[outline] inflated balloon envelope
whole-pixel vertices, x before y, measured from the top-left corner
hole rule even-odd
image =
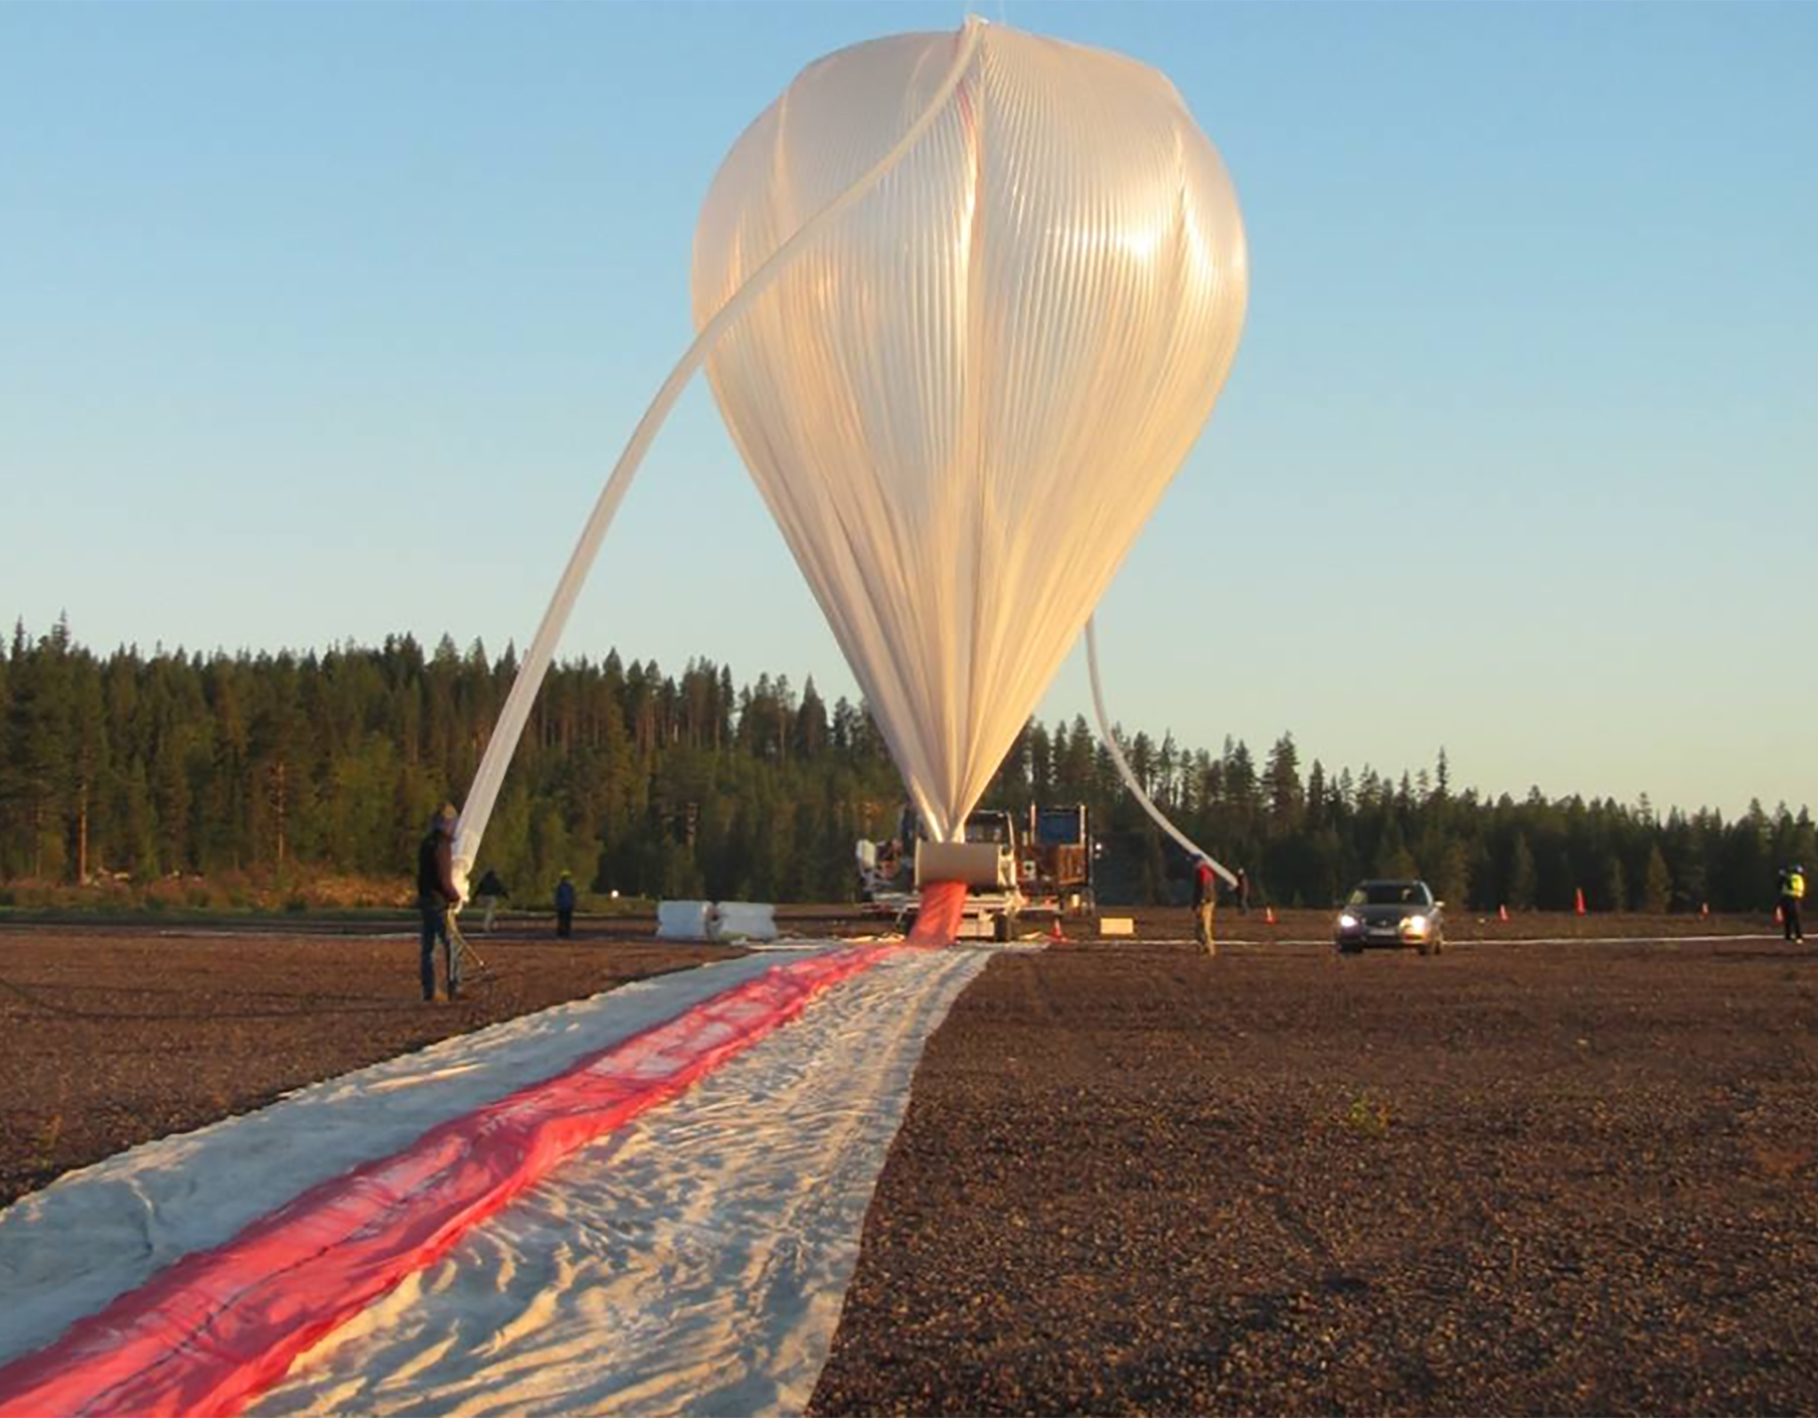
[[[956,837],[1205,423],[1235,353],[1247,292],[1246,249],[1234,192],[1218,156],[1165,76],[1122,56],[994,25],[984,28],[950,103],[868,197],[831,226],[745,311],[708,356],[707,370],[725,422],[853,669],[932,838]],[[734,145],[708,194],[694,244],[694,312],[703,325],[783,241],[886,154],[946,77],[964,32],[895,35],[842,50],[808,67]]]
[[[627,485],[692,370],[704,359],[723,418],[850,664],[932,840],[953,841],[1081,630],[1125,557],[1207,419],[1235,353],[1247,296],[1247,253],[1235,195],[1220,159],[1165,76],[1129,58],[970,19],[957,33],[904,34],[856,45],[811,64],[736,142],[710,189],[696,235],[693,278],[697,338],[640,422],[600,496],[495,727],[456,832],[456,876],[470,869],[513,749],[577,593]]]

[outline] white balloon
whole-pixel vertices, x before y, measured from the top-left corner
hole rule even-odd
[[[1208,417],[1236,350],[1247,296],[1247,253],[1235,195],[1220,159],[1165,76],[1124,56],[988,26],[952,99],[885,178],[777,275],[707,354],[708,373],[725,422],[844,651],[927,826],[938,841],[956,837]],[[709,192],[695,238],[695,323],[703,327],[775,249],[886,154],[948,75],[964,32],[894,36],[845,49],[808,67],[735,144]]]
[[[862,200],[918,142],[951,101],[975,56],[984,32],[983,22],[970,18],[961,30],[947,69],[918,115],[906,125],[895,143],[867,169],[779,244],[699,330],[642,415],[602,487],[524,657],[483,754],[458,820],[452,867],[453,880],[462,898],[507,770],[568,619],[606,533],[648,450],[689,379],[719,339],[814,240]]]

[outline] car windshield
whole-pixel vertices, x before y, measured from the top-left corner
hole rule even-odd
[[[1431,896],[1423,882],[1366,882],[1355,888],[1346,902],[1349,906],[1431,905]]]

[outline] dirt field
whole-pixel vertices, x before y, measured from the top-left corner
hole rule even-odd
[[[1527,940],[1649,940],[1779,933],[1779,929],[1769,917],[1724,916],[1705,918],[1689,915],[1658,916],[1598,913],[1581,917],[1567,913],[1517,913],[1506,923],[1489,914],[1446,910],[1443,929],[1448,942],[1503,942]],[[1271,925],[1263,907],[1254,907],[1246,914],[1221,905],[1214,920],[1218,939],[1251,943],[1331,942],[1335,910],[1283,909]],[[1139,940],[1191,939],[1193,922],[1186,908],[1105,908],[1103,915],[1133,918]],[[1062,929],[1075,942],[1095,938],[1090,922],[1068,922]]]
[[[1221,958],[1211,962],[1184,944],[1186,913],[1140,911],[1138,941],[1077,941],[995,959],[932,1040],[867,1221],[862,1259],[815,1403],[817,1412],[1791,1412],[1818,1408],[1818,1064],[1818,956],[1766,939],[1767,921],[1531,916],[1506,924],[1454,915],[1445,957],[1390,953],[1340,960],[1326,944],[1329,912],[1220,914]],[[0,928],[0,1201],[135,1142],[261,1105],[285,1090],[496,1020],[729,952],[651,942],[649,921],[584,922],[574,943],[555,943],[546,921],[526,917],[482,943],[493,977],[459,1005],[422,1006],[406,923],[303,935],[292,923]],[[878,925],[828,908],[786,912],[785,928],[806,935],[872,932]],[[1650,942],[1533,943],[1592,934]]]
[[[1340,960],[1325,946],[1231,946],[1214,962],[1182,946],[1105,943],[995,959],[931,1042],[867,1221],[862,1258],[815,1401],[816,1412],[1812,1412],[1818,1397],[1818,952],[1760,939],[1713,943],[1465,945],[1435,960],[1397,952]]]
[[[166,935],[140,925],[35,927],[0,929],[0,1204],[128,1146],[265,1105],[286,1091],[501,1020],[606,990],[626,981],[737,953],[722,947],[656,944],[643,924],[637,941],[585,930],[571,943],[515,934],[477,940],[491,971],[470,981],[465,998],[449,1004],[423,1005],[417,977],[417,945],[402,919],[388,927],[367,927],[359,934],[302,934],[286,923],[191,925]]]

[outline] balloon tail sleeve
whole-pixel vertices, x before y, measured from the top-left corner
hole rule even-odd
[[[458,823],[453,856],[455,882],[465,900],[468,878],[505,775],[556,647],[603,538],[650,445],[687,382],[717,342],[747,308],[818,236],[876,185],[912,149],[954,95],[976,53],[985,23],[970,16],[957,36],[956,54],[945,78],[922,113],[886,155],[804,223],[764,262],[703,326],[638,423],[599,496],[522,663],[485,750]]]
[[[955,944],[965,913],[967,885],[959,881],[931,882],[922,889],[917,918],[906,939],[907,945],[939,948]]]
[[[1097,725],[1102,740],[1127,788],[1145,811],[1166,834],[1191,856],[1204,858],[1230,886],[1237,886],[1234,874],[1174,826],[1147,794],[1132,770],[1112,730],[1106,710],[1096,647],[1095,616],[1087,619],[1085,632],[1091,690]]]

